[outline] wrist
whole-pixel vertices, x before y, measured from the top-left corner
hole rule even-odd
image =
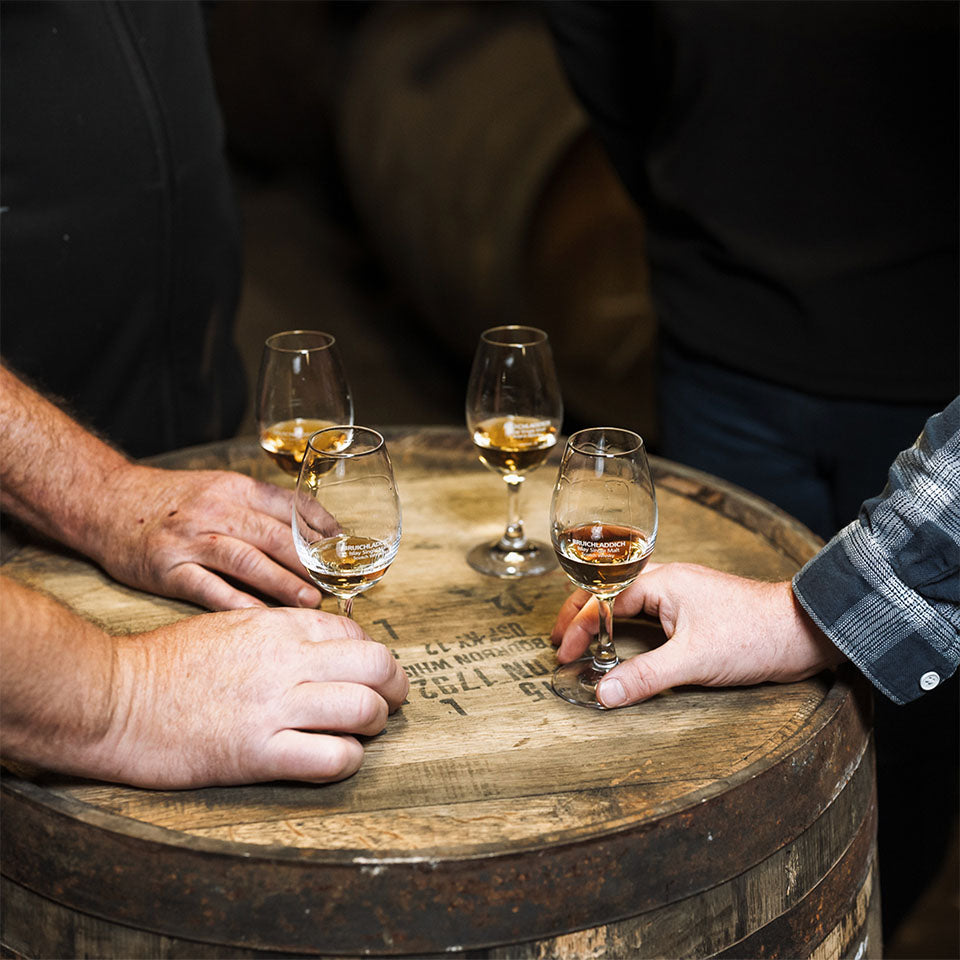
[[[80,426],[47,400],[20,381],[4,367],[0,366],[0,416],[7,432],[0,453],[0,501],[5,509],[40,532],[89,555],[88,538],[97,527],[100,515],[110,509],[106,488],[115,473],[131,466],[126,456]],[[75,483],[78,476],[83,478],[83,484]]]
[[[107,571],[116,560],[124,534],[127,540],[134,538],[138,532],[138,517],[133,516],[126,506],[126,499],[133,484],[138,470],[144,469],[123,457],[105,465],[99,476],[99,483],[95,494],[85,498],[73,534],[79,542],[70,544],[88,556]]]
[[[94,775],[95,758],[110,730],[115,712],[116,679],[115,640],[102,630],[52,600],[14,582],[3,579],[2,646],[4,669],[0,682],[4,757],[33,765],[81,775]]]
[[[814,621],[796,595],[792,583],[788,581],[784,584],[792,612],[799,648],[808,651],[808,656],[820,663],[820,669],[834,667],[848,659],[843,653]]]
[[[138,757],[136,748],[137,732],[135,728],[138,714],[150,715],[156,694],[150,679],[154,676],[149,643],[144,643],[141,634],[114,638],[109,710],[102,716],[98,737],[91,745],[87,759],[96,777],[107,780],[131,782],[133,772],[143,758]]]

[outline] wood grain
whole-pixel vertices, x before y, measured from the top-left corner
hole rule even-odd
[[[410,429],[387,434],[405,516],[400,555],[383,581],[356,601],[354,618],[396,655],[411,680],[410,697],[382,735],[368,740],[362,770],[344,783],[322,786],[285,783],[176,792],[149,791],[47,775],[3,780],[3,874],[18,903],[32,895],[44,899],[43,915],[75,932],[79,915],[176,941],[315,955],[424,955],[452,949],[554,951],[551,955],[637,956],[695,956],[734,950],[738,942],[840,956],[867,933],[877,898],[863,894],[873,859],[873,773],[867,698],[859,684],[829,674],[796,684],[720,690],[681,688],[634,707],[600,714],[562,702],[548,687],[555,657],[548,633],[570,585],[559,571],[526,581],[499,581],[473,572],[463,557],[475,542],[500,535],[506,517],[503,483],[477,463],[463,434],[447,429]],[[763,579],[788,578],[818,547],[812,535],[778,510],[709,476],[654,460],[661,519],[656,560],[691,560]],[[195,608],[121,587],[80,558],[31,546],[3,565],[4,573],[50,594],[115,633],[148,629],[196,613]],[[826,928],[815,942],[785,919],[846,855],[853,865],[833,886],[847,935]],[[163,466],[226,467],[288,484],[247,439],[159,457]],[[523,507],[529,533],[547,539],[547,511],[559,452],[524,484]],[[663,641],[658,626],[618,621],[614,632],[624,653]],[[790,892],[783,865],[791,849],[802,850],[793,875],[807,878]],[[16,923],[3,936],[29,947]],[[879,951],[875,933],[866,957]]]

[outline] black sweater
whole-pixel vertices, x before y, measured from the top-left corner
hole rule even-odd
[[[877,400],[946,403],[958,391],[958,145],[957,4],[932,2],[757,2],[587,3],[562,0],[546,6],[564,66],[630,192],[645,213],[655,303],[663,329],[682,346],[740,371],[819,395]]]
[[[0,346],[4,361],[43,388],[66,400],[68,408],[136,456],[231,435],[243,411],[243,371],[232,338],[232,321],[239,289],[240,261],[238,220],[223,153],[223,133],[206,52],[202,10],[185,2],[68,2],[3,3],[2,33],[2,274]]]

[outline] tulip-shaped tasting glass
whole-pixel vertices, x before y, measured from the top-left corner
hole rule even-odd
[[[334,337],[322,331],[294,330],[275,334],[267,338],[262,351],[257,390],[257,414],[260,445],[279,467],[293,477],[297,476],[309,435],[334,424],[352,424],[354,417],[352,397]]]
[[[351,617],[354,597],[373,586],[383,577],[396,555],[401,537],[401,510],[392,466],[383,436],[375,430],[360,426],[340,425],[320,431],[309,438],[298,478],[292,517],[293,535],[298,556],[314,582],[324,591],[336,597],[340,615]]]
[[[512,325],[492,328],[482,333],[474,358],[466,399],[466,421],[481,462],[506,482],[508,494],[508,522],[504,533],[498,541],[482,543],[469,551],[467,559],[470,566],[482,573],[505,578],[515,578],[543,573],[557,565],[550,546],[527,538],[521,521],[519,499],[521,486],[527,474],[543,464],[556,443],[563,416],[562,400],[547,334],[538,328]]]
[[[571,582],[594,595],[598,604],[599,628],[595,652],[569,664],[558,667],[553,676],[553,686],[558,695],[573,703],[603,709],[596,696],[596,686],[605,674],[619,663],[612,636],[612,608],[616,596],[637,578],[653,551],[658,529],[658,512],[655,490],[642,437],[630,430],[602,427],[578,431],[569,437],[564,451],[551,504],[551,537],[558,560]]]

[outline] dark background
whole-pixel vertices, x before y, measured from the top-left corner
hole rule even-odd
[[[209,18],[210,45],[245,224],[245,280],[238,332],[253,386],[261,341],[271,332],[298,327],[328,330],[337,336],[354,393],[358,423],[463,423],[463,403],[472,352],[482,329],[502,323],[527,323],[545,328],[551,336],[566,403],[566,432],[618,413],[618,424],[638,429],[655,445],[652,368],[655,325],[647,294],[641,222],[588,130],[585,117],[567,89],[536,8],[520,3],[395,3],[233,2],[213,5]],[[251,405],[243,430],[253,432]]]

